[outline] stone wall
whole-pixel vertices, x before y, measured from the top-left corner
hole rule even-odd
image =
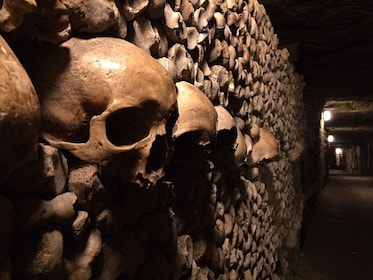
[[[63,10],[59,2],[52,6],[41,1],[39,9],[26,1],[22,4],[26,13],[24,18],[10,8],[11,1],[4,0],[0,21],[4,37],[13,48],[28,72],[39,96],[42,115],[41,137],[28,159],[17,161],[10,175],[1,180],[0,206],[5,222],[0,231],[0,279],[291,279],[291,264],[298,245],[302,217],[301,168],[301,156],[303,148],[303,125],[302,80],[288,60],[288,49],[279,49],[277,36],[264,7],[255,0],[245,1],[119,1],[61,1],[68,9],[68,21],[60,20],[55,11]],[[123,180],[104,172],[101,165],[84,159],[64,146],[55,145],[45,137],[45,97],[42,93],[44,82],[57,83],[59,72],[43,73],[41,82],[33,73],[45,64],[43,60],[54,61],[40,46],[23,49],[28,41],[44,41],[57,45],[72,37],[105,37],[119,38],[135,44],[162,64],[177,85],[179,118],[167,118],[171,146],[165,151],[169,155],[164,165],[164,176],[145,186],[135,181]],[[194,92],[202,91],[211,104],[201,108],[200,119],[187,114],[183,127],[198,121],[195,126],[180,136],[175,134],[175,122],[180,125],[184,109],[181,96],[184,89],[181,80],[194,85]],[[213,125],[217,115],[217,126],[202,126],[206,117],[203,113],[215,107],[217,113],[212,117]],[[22,137],[15,122],[6,123],[0,117],[0,133],[4,127],[11,127],[10,133]],[[219,104],[228,114],[227,121],[230,125],[222,124]],[[43,62],[31,64],[22,57],[31,55]],[[2,140],[1,153],[7,149],[19,149]],[[35,135],[22,138],[31,142]],[[0,100],[0,106],[6,106],[8,101]],[[192,110],[198,107],[191,98]]]

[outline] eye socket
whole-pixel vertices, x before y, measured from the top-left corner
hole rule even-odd
[[[127,145],[133,144],[143,139],[149,135],[150,129],[153,123],[152,113],[148,109],[144,108],[134,107],[126,108],[116,111],[109,116],[106,122],[106,132],[108,140],[114,145],[118,146]]]

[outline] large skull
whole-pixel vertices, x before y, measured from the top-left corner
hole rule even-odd
[[[39,133],[40,117],[40,111],[39,102],[33,86],[28,75],[16,57],[3,38],[0,35],[0,136],[0,182],[1,184],[12,172],[16,168],[35,155]]]
[[[176,103],[176,93],[173,81],[162,66],[149,55],[134,45],[123,40],[114,38],[96,38],[87,40],[72,38],[58,47],[52,46],[41,48],[33,53],[33,57],[43,57],[42,61],[30,58],[26,60],[30,67],[30,72],[41,100],[43,137],[54,147],[67,150],[81,160],[101,166],[104,174],[120,178],[124,181],[146,186],[154,185],[163,174],[163,168],[168,150],[166,138],[166,122]]]

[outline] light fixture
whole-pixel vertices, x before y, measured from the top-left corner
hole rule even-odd
[[[335,154],[338,155],[342,155],[343,151],[342,148],[335,148]]]
[[[323,111],[323,117],[324,121],[329,121],[331,118],[331,112],[329,111]]]
[[[329,143],[333,142],[334,140],[334,136],[332,135],[328,135],[327,140]]]

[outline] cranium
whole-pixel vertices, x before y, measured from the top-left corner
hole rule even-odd
[[[33,85],[30,80],[29,76],[3,38],[0,35],[0,135],[2,136],[0,140],[0,183],[6,179],[15,168],[29,160],[32,155],[35,155],[39,133],[40,117],[40,108],[38,99]]]
[[[259,163],[264,160],[272,160],[276,159],[279,155],[279,145],[274,135],[268,130],[264,128],[259,128],[259,136],[257,140],[253,143],[252,152],[248,154],[247,160],[245,163],[250,166]]]
[[[54,147],[68,151],[84,162],[98,164],[103,174],[119,178],[123,181],[145,186],[154,185],[163,175],[163,168],[168,150],[166,135],[166,122],[176,103],[176,93],[173,81],[166,71],[156,60],[134,45],[121,39],[100,37],[86,40],[73,38],[57,47],[38,48],[40,56],[44,58],[42,62],[28,58],[26,64],[31,63],[30,72],[40,97],[42,110],[42,136]]]
[[[245,138],[239,128],[237,127],[234,119],[231,115],[223,106],[220,105],[215,107],[218,117],[217,134],[218,132],[217,141],[217,145],[214,151],[214,163],[223,168],[228,169],[235,169],[239,167],[243,164],[246,159],[248,153]]]
[[[211,102],[203,92],[195,86],[185,81],[176,82],[177,94],[177,100],[179,116],[172,130],[172,136],[175,141],[175,147],[177,152],[178,146],[182,145],[181,149],[184,149],[185,152],[191,148],[195,148],[197,147],[211,149],[215,143],[217,119],[217,114],[213,105]]]

